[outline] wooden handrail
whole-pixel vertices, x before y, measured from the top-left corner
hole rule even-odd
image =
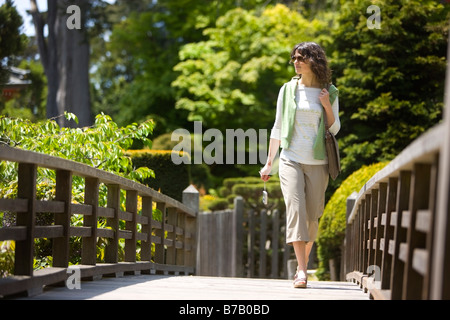
[[[4,296],[24,292],[31,294],[42,291],[43,286],[66,281],[68,274],[70,237],[76,236],[82,238],[81,264],[77,266],[83,279],[93,279],[106,275],[119,275],[130,272],[153,273],[157,272],[195,274],[196,220],[198,208],[188,193],[186,204],[180,202],[139,183],[93,167],[69,160],[7,146],[0,144],[0,161],[18,162],[18,193],[16,199],[0,199],[0,211],[8,211],[16,214],[16,226],[0,227],[0,241],[11,240],[16,241],[14,275],[0,280],[0,296]],[[36,200],[36,179],[38,167],[56,170],[56,186],[55,199],[48,201]],[[37,271],[33,270],[34,242],[36,238],[53,238],[53,267]],[[85,198],[83,204],[72,203],[72,176],[84,177],[85,183]],[[37,212],[46,212],[53,213],[55,218],[54,225],[44,226],[36,226],[35,221]],[[97,263],[97,237],[109,238],[105,250],[105,263]],[[107,207],[99,207],[99,189],[101,182],[107,186]],[[73,214],[83,215],[83,227],[72,226],[70,222]],[[119,239],[125,239],[125,254],[124,261],[118,261]],[[152,217],[153,203],[163,214],[162,221],[155,221]],[[121,190],[126,190],[126,211],[121,210],[120,200]],[[99,217],[106,218],[108,228],[98,228],[97,224]],[[141,241],[140,262],[136,258],[136,242]],[[138,213],[138,199],[142,200],[142,211]],[[119,227],[119,220],[125,221],[125,230]],[[151,251],[152,245],[156,246],[154,257]],[[141,226],[142,231],[138,232],[137,224]]]
[[[359,282],[364,289],[370,291],[372,297],[383,299],[450,299],[450,217],[450,65],[447,65],[445,86],[443,120],[441,124],[431,129],[417,139],[387,166],[372,177],[360,191],[356,199],[348,199],[347,205],[355,203],[351,210],[347,206],[347,225],[344,250],[344,273],[349,280]],[[447,61],[450,57],[450,46],[447,46]]]
[[[373,298],[380,299],[430,299],[432,260],[434,245],[434,232],[436,216],[437,188],[439,179],[444,179],[448,181],[449,177],[440,175],[441,165],[449,165],[440,163],[440,153],[445,146],[443,138],[446,132],[445,124],[440,124],[428,131],[413,142],[384,168],[374,175],[361,189],[355,198],[352,210],[348,212],[345,244],[343,260],[345,278],[359,283],[364,290],[368,290]]]
[[[373,177],[368,180],[360,190],[357,198],[361,201],[361,197],[374,186],[381,182],[388,182],[389,177],[397,175],[402,170],[406,171],[412,169],[414,163],[421,163],[419,162],[429,163],[433,162],[436,154],[438,154],[443,144],[442,137],[444,129],[442,124],[440,124],[426,132],[419,138],[414,141],[405,149],[391,162],[381,170],[376,173]],[[357,207],[355,206],[352,210],[350,215],[348,218],[350,223],[355,218]]]

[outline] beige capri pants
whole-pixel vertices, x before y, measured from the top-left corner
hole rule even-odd
[[[323,165],[307,165],[280,158],[279,170],[280,184],[286,206],[286,243],[291,244],[296,241],[316,241],[318,230],[318,221],[324,211],[325,192],[328,186],[329,176],[327,164]]]

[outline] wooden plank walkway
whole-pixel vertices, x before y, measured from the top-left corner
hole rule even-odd
[[[62,300],[369,300],[369,295],[363,291],[357,284],[350,282],[310,281],[307,289],[294,289],[290,280],[257,279],[253,278],[236,278],[193,276],[156,275],[127,275],[117,278],[104,278],[94,281],[81,281],[81,289],[69,289],[65,287],[55,287],[45,288],[43,293],[32,297],[21,299],[36,300],[51,300],[55,299]]]

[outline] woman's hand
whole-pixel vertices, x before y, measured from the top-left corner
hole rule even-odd
[[[320,101],[324,109],[324,111],[326,115],[328,127],[329,127],[334,124],[335,121],[335,117],[333,113],[331,104],[329,98],[329,92],[325,88],[320,92],[319,97]]]
[[[329,98],[329,92],[325,88],[320,92],[319,97],[319,99],[323,107],[327,109],[331,109],[331,106]]]
[[[263,181],[268,181],[270,178],[270,174],[272,169],[272,165],[270,164],[266,164],[259,172]]]
[[[266,165],[259,171],[262,181],[266,181],[270,179],[270,174],[272,170],[272,165],[276,155],[280,146],[281,141],[280,140],[271,138],[269,144],[268,158],[266,162]]]

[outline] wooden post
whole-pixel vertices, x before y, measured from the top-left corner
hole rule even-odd
[[[176,243],[182,242],[182,246],[180,249],[177,245],[175,248],[176,254],[176,265],[184,266],[185,264],[185,253],[188,249],[186,248],[188,247],[186,233],[185,224],[186,226],[186,213],[180,213],[180,211],[177,215],[177,228],[183,229],[183,233],[180,235],[176,233],[175,234],[175,239]]]
[[[98,178],[93,178],[85,177],[85,187],[84,200],[85,204],[90,205],[92,209],[90,215],[84,215],[83,220],[83,226],[91,228],[91,232],[89,237],[82,237],[82,250],[81,263],[87,265],[96,265],[97,249],[97,231],[98,213],[99,191],[99,185],[100,183]]]
[[[216,263],[213,275],[217,275],[221,277],[225,276],[223,265],[225,261],[224,257],[226,249],[223,242],[226,242],[225,236],[226,228],[224,224],[225,223],[225,219],[224,210],[214,211],[212,214],[214,222],[213,221],[214,227],[214,232],[210,241],[215,241],[215,249],[212,255],[216,257]]]
[[[152,204],[152,197],[142,197],[142,216],[147,218],[148,223],[142,226],[142,233],[146,233],[146,240],[141,242],[141,261],[151,261],[152,227],[152,211],[153,213]]]
[[[107,218],[107,226],[111,227],[114,232],[114,236],[112,239],[108,239],[108,243],[105,249],[105,262],[110,263],[118,263],[118,252],[119,230],[119,222],[120,200],[120,185],[108,185],[107,207],[114,209],[114,218]]]
[[[184,263],[185,266],[193,268],[195,274],[195,268],[197,261],[197,242],[198,244],[197,235],[197,224],[198,210],[195,218],[186,214],[185,217],[185,230],[184,235],[185,233],[184,244],[185,248]]]
[[[185,189],[182,194],[182,203],[196,212],[196,216],[194,217],[186,215],[185,220],[185,228],[184,235],[185,233],[184,246],[190,250],[185,250],[185,265],[188,266],[195,267],[197,262],[197,251],[198,235],[196,231],[199,228],[197,228],[199,209],[199,193],[193,185],[191,185]]]
[[[411,171],[400,171],[397,194],[396,215],[390,222],[395,226],[394,237],[394,247],[392,252],[391,283],[390,285],[391,289],[391,300],[398,300],[402,298],[404,264],[399,257],[399,251],[400,243],[406,241],[406,230],[401,225],[403,211],[408,210],[410,191],[411,175]]]
[[[265,247],[267,236],[267,210],[264,209],[260,211],[260,231],[259,252],[259,278],[266,278],[266,251]]]
[[[64,212],[55,214],[55,225],[63,225],[63,237],[60,237],[53,239],[53,247],[52,251],[53,259],[53,266],[67,268],[69,263],[70,226],[71,216],[72,185],[72,174],[70,171],[62,170],[56,170],[56,189],[55,200],[64,202]]]
[[[280,233],[279,231],[280,227],[279,214],[279,210],[275,208],[272,212],[272,257],[271,264],[272,276],[271,276],[273,279],[280,278],[279,271],[279,252],[278,254],[279,246],[279,241]]]
[[[343,272],[344,276],[348,273],[354,271],[353,268],[352,261],[351,257],[353,253],[353,247],[355,239],[353,234],[354,230],[353,226],[355,222],[350,225],[348,223],[349,218],[351,213],[353,209],[358,195],[357,192],[354,192],[346,198],[346,233],[344,249],[345,250],[342,256],[344,257],[344,268]]]
[[[160,243],[155,243],[155,254],[154,261],[159,264],[164,264],[165,262],[165,251],[164,247],[165,233],[166,208],[166,203],[158,202],[157,205],[157,209],[161,211],[162,220],[161,221],[161,229],[156,229],[155,231],[155,235],[160,238]]]
[[[370,194],[366,194],[364,199],[362,201],[362,215],[363,219],[361,227],[363,228],[362,233],[363,231],[362,244],[362,258],[361,265],[362,269],[360,271],[365,274],[368,267],[368,256],[369,252],[368,247],[369,233],[368,224],[370,216],[370,210],[371,196]]]
[[[409,226],[407,228],[407,235],[406,242],[408,247],[404,271],[404,276],[402,296],[403,299],[420,299],[422,295],[423,278],[417,271],[413,269],[413,252],[416,247],[425,248],[426,235],[415,230],[417,211],[421,209],[428,209],[429,205],[430,177],[431,165],[416,163],[414,167],[409,208],[410,212]]]
[[[358,206],[357,223],[358,228],[357,233],[357,263],[356,270],[359,271],[363,271],[363,251],[364,245],[363,247],[364,239],[364,216],[363,214],[365,206],[365,201],[363,198]]]
[[[438,182],[438,188],[436,212],[436,216],[434,224],[434,248],[432,256],[432,263],[430,291],[430,299],[450,299],[450,245],[449,247],[450,239],[450,66],[447,64],[445,96],[444,123],[444,131],[443,142],[439,160],[440,170]],[[450,46],[448,46],[447,59],[450,59]]]
[[[432,255],[435,247],[434,244],[434,224],[436,213],[437,191],[439,175],[439,154],[435,154],[431,168],[430,177],[430,193],[429,202],[430,204],[429,209],[430,215],[429,228],[426,235],[426,250],[428,254],[426,266],[426,273],[424,279],[422,294],[422,299],[426,300],[430,300],[430,287],[432,267]]]
[[[385,212],[386,208],[387,194],[387,183],[383,182],[379,184],[378,207],[376,208],[377,212],[376,235],[375,234],[376,242],[375,255],[374,260],[374,264],[381,269],[382,263],[382,250],[381,245],[384,233],[384,226],[382,223],[382,216]]]
[[[214,275],[214,269],[217,264],[217,256],[215,253],[216,238],[215,229],[214,217],[212,212],[200,212],[197,217],[197,231],[198,229],[197,246],[198,250],[197,254],[196,267],[196,275],[205,275],[207,276]],[[209,240],[214,238],[214,241]]]
[[[137,191],[133,190],[126,190],[126,212],[131,213],[132,217],[131,221],[126,221],[125,226],[126,230],[131,232],[131,239],[125,239],[125,262],[136,262],[136,244],[137,222]]]
[[[173,228],[167,232],[167,238],[168,242],[171,242],[171,245],[167,245],[167,252],[166,263],[171,265],[175,265],[176,263],[176,249],[175,245],[176,237],[177,213],[177,209],[169,206],[168,211],[167,224],[171,226]]]
[[[389,252],[389,245],[390,241],[394,239],[394,226],[390,224],[391,219],[391,215],[395,208],[396,203],[398,178],[396,177],[391,177],[388,182],[388,186],[387,195],[385,215],[382,221],[385,225],[384,230],[384,242],[381,267],[381,289],[390,289],[390,283],[392,260],[392,256]]]
[[[184,190],[183,189],[182,198],[182,203],[193,210],[198,213],[199,211],[199,193],[196,188],[192,185],[191,185]]]
[[[247,239],[248,251],[248,270],[247,277],[253,278],[254,276],[255,255],[254,255],[255,233],[255,214],[253,209],[248,210],[248,229],[249,231]]]
[[[374,248],[374,241],[376,234],[376,230],[375,221],[378,204],[378,189],[372,189],[371,192],[371,200],[369,206],[369,210],[368,214],[369,218],[369,222],[368,225],[370,225],[368,243],[368,267],[375,264],[375,260],[374,256],[375,254],[376,248]]]
[[[233,233],[232,238],[232,254],[231,259],[232,277],[244,277],[243,260],[243,222],[244,206],[244,202],[243,197],[239,196],[234,199],[233,222],[233,226],[231,232]]]
[[[17,217],[16,226],[26,226],[26,240],[16,241],[15,258],[15,267],[14,275],[22,275],[33,276],[34,244],[34,239],[36,208],[36,182],[37,168],[35,164],[31,164],[19,163],[18,170],[18,193],[17,197],[20,199],[28,199],[28,208],[27,212],[21,213],[17,213]]]

